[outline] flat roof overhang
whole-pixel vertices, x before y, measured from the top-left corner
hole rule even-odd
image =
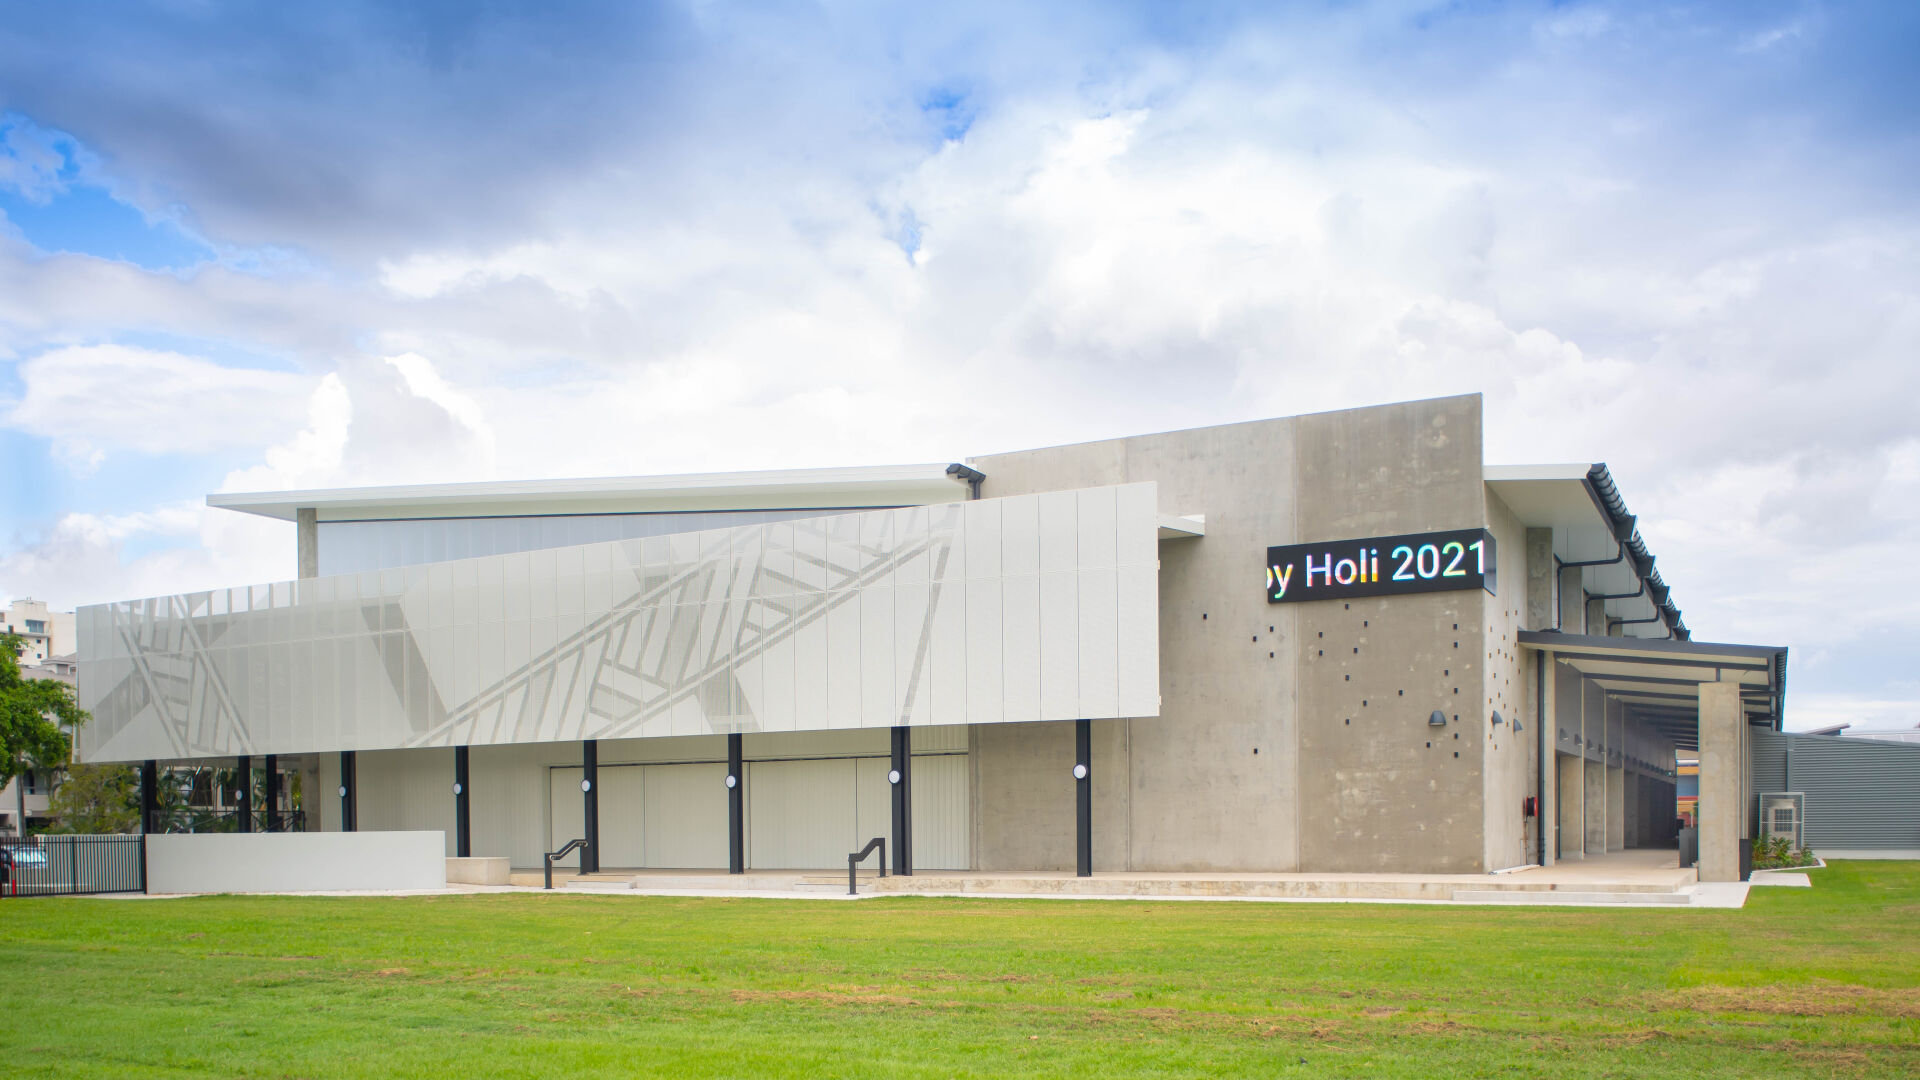
[[[1735,682],[1741,685],[1741,698],[1749,723],[1780,730],[1782,725],[1787,657],[1787,647],[1571,634],[1554,631],[1520,631],[1517,642],[1524,648],[1551,654],[1625,707],[1628,716],[1669,737],[1679,749],[1698,749],[1698,685],[1703,682]]]
[[[1625,636],[1685,639],[1691,637],[1632,515],[1604,463],[1487,466],[1482,473],[1488,490],[1497,497],[1527,526],[1553,529],[1556,567],[1579,567],[1583,589],[1602,601],[1608,618]]]
[[[207,496],[207,506],[294,522],[300,509],[314,509],[319,521],[699,511],[703,510],[869,508],[946,503],[967,500],[973,469],[941,463],[929,464],[601,478],[483,482],[244,493],[218,493]]]

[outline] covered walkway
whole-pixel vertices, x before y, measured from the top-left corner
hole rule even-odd
[[[1787,649],[1779,647],[1524,631],[1517,641],[1536,654],[1539,693],[1542,817],[1555,827],[1538,860],[1548,868],[1640,847],[1670,849],[1678,827],[1674,794],[1677,755],[1685,750],[1700,758],[1699,881],[1743,881],[1744,856],[1754,829],[1750,729],[1779,730],[1782,717]]]

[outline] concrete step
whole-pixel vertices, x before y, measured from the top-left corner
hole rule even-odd
[[[783,891],[791,889],[799,880],[799,874],[752,873],[735,875],[720,871],[687,871],[670,873],[650,872],[637,875],[632,879],[634,888],[644,890],[727,891],[751,890],[758,891]]]
[[[632,890],[635,886],[635,880],[630,877],[588,877],[575,877],[566,881],[565,888],[579,890]]]
[[[1581,905],[1684,906],[1691,904],[1692,894],[1683,892],[1610,891],[1454,889],[1452,899],[1456,902],[1483,904]]]

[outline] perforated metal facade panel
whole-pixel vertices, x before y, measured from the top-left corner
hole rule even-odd
[[[869,512],[526,552],[81,608],[79,696],[96,719],[81,730],[81,758],[90,761],[800,731],[1157,715],[1158,701],[1157,509],[1154,484],[1146,483]]]

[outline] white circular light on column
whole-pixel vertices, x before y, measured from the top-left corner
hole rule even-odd
[[[730,774],[725,777],[725,784],[727,788],[731,789],[736,787],[738,782],[737,776]]]
[[[1074,777],[1078,780],[1083,780],[1087,778],[1088,774],[1088,767],[1084,764],[1075,764],[1073,771]]]
[[[452,786],[452,793],[457,796],[461,795],[463,791],[463,788],[461,784],[456,782]]]
[[[339,797],[344,798],[347,796],[347,787],[341,784],[338,788],[338,793]]]
[[[888,777],[889,784],[899,784],[902,778],[899,770],[890,770]]]
[[[580,790],[584,793],[592,791],[592,780],[584,779],[580,783]]]

